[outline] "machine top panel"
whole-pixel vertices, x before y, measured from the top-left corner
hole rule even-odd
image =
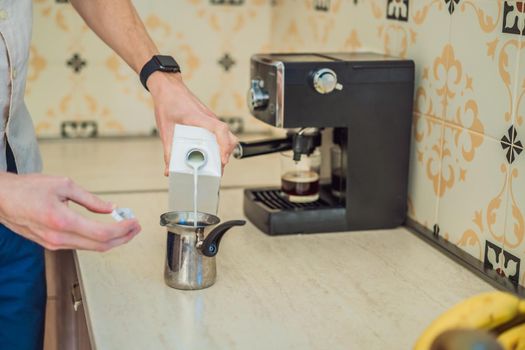
[[[335,59],[316,54],[273,54],[269,56],[274,60],[285,62],[328,62],[333,61]]]
[[[319,53],[303,52],[293,53],[256,54],[252,56],[250,67],[250,86],[249,101],[252,114],[258,119],[270,125],[283,128],[320,127],[344,127],[361,122],[360,118],[369,118],[372,113],[380,114],[377,118],[388,118],[395,114],[391,111],[396,108],[403,109],[394,118],[404,118],[411,115],[414,79],[414,64],[412,60],[392,57],[381,54],[366,52],[355,53],[347,52],[336,53],[328,52]],[[379,106],[386,108],[380,111]]]
[[[276,62],[289,63],[313,63],[336,62],[366,62],[371,63],[375,62],[379,63],[380,62],[388,65],[388,62],[392,63],[397,62],[407,62],[408,60],[396,57],[388,56],[383,54],[368,52],[336,52],[332,53],[329,52],[325,53],[286,53],[264,54],[260,54],[254,55],[253,59],[271,64]]]
[[[329,57],[334,60],[345,61],[359,62],[382,61],[406,61],[400,58],[377,53],[367,52],[340,52],[336,53],[323,53],[322,56]]]

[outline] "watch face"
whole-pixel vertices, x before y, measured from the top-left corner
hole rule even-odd
[[[178,66],[176,62],[173,57],[170,56],[158,55],[156,56],[155,56],[159,64],[164,68],[171,69],[178,68]]]

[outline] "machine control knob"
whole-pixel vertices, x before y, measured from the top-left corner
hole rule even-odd
[[[255,79],[251,81],[251,86],[248,92],[248,104],[249,108],[252,113],[259,110],[264,110],[268,106],[269,100],[269,96],[268,92],[264,88],[264,80]]]
[[[330,93],[335,90],[342,90],[343,86],[337,81],[337,77],[336,73],[332,70],[328,68],[324,68],[316,71],[313,75],[313,85],[316,91],[321,94],[326,94]]]

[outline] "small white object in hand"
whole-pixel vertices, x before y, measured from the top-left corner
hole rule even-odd
[[[134,214],[130,208],[116,208],[111,212],[111,216],[117,221],[122,221],[122,220],[135,218]]]

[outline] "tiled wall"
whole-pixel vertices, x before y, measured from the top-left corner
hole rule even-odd
[[[134,73],[88,29],[67,0],[34,0],[34,25],[26,100],[34,120],[39,137],[77,137],[97,135],[125,135],[150,134],[155,126],[152,111],[152,101]],[[181,65],[187,83],[207,105],[221,117],[240,117],[248,119],[247,129],[261,128],[249,115],[245,100],[249,74],[249,58],[253,52],[268,51],[269,44],[271,4],[265,0],[194,0],[160,1],[134,0],[135,4],[149,31],[162,53],[174,55]]]
[[[410,180],[409,216],[432,230],[439,229],[439,234],[515,283],[525,284],[525,152],[522,152],[525,139],[525,1],[463,0],[280,0],[273,10],[272,36],[279,50],[372,50],[413,59],[416,64],[416,83]]]

